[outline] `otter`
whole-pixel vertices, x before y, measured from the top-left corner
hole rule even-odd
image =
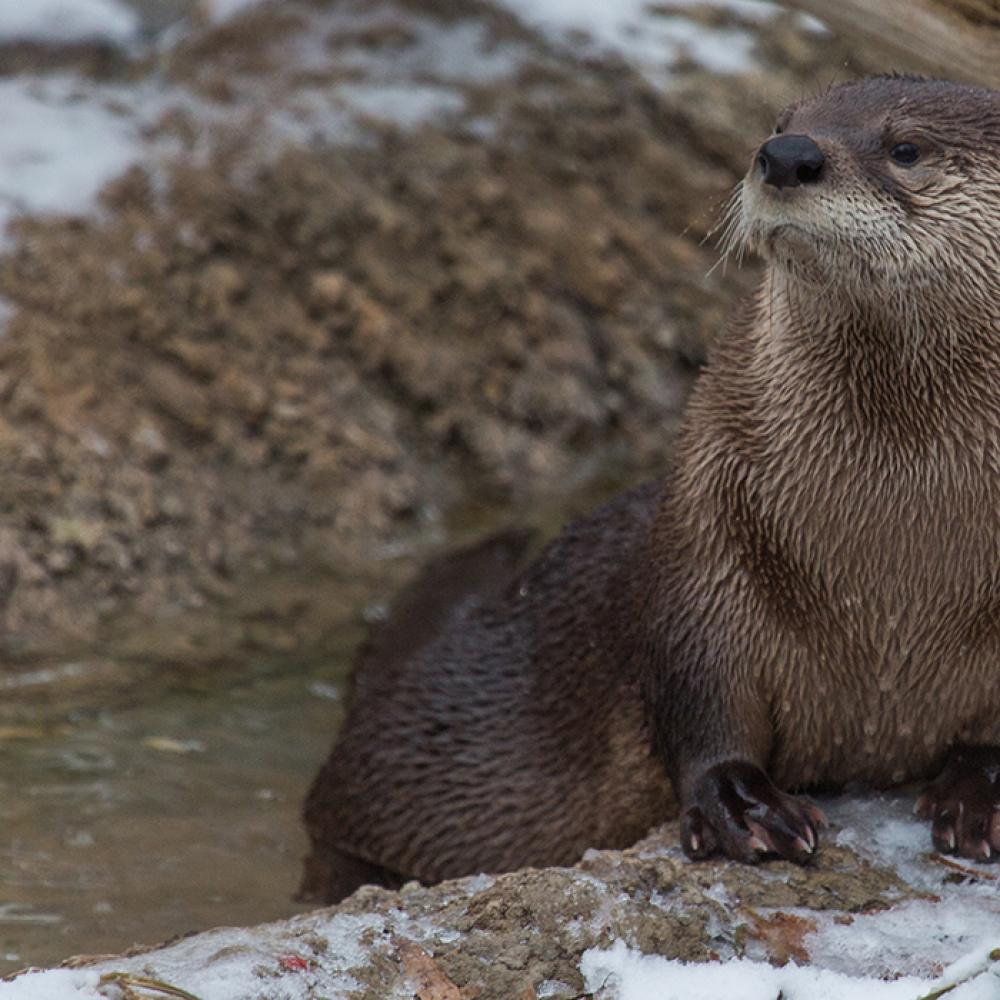
[[[694,860],[719,854],[750,863],[769,856],[806,863],[816,852],[822,814],[797,792],[861,781],[878,787],[937,776],[917,801],[939,850],[985,861],[1000,847],[1000,92],[914,77],[884,76],[843,83],[787,109],[752,159],[730,227],[729,246],[759,251],[767,265],[758,290],[713,347],[690,398],[669,471],[570,526],[524,569],[524,538],[500,538],[431,568],[360,662],[348,718],[308,797],[304,815],[313,846],[302,888],[307,898],[335,901],[366,880],[386,884],[575,862],[588,847],[623,848],[669,817],[679,815],[682,847]]]

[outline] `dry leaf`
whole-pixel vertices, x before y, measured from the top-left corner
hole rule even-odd
[[[37,739],[46,737],[49,733],[42,727],[10,725],[11,726],[0,726],[0,741]]]
[[[171,737],[161,736],[149,736],[142,740],[143,746],[163,753],[182,754],[199,753],[205,750],[204,744],[197,740],[179,740]]]
[[[409,985],[413,989],[418,1000],[466,1000],[466,996],[440,968],[432,956],[414,942],[403,938],[393,938],[393,944],[399,953],[404,973]]]
[[[752,910],[746,910],[753,924],[752,936],[763,943],[772,961],[780,965],[786,965],[790,959],[803,964],[810,962],[810,956],[803,943],[805,935],[817,930],[817,923],[813,920],[781,912],[765,917]]]

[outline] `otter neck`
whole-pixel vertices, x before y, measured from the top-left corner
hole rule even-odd
[[[812,395],[823,395],[826,406],[839,401],[847,412],[862,420],[905,419],[907,423],[924,421],[938,412],[949,415],[945,423],[952,423],[961,410],[995,412],[1000,367],[1000,319],[962,296],[960,288],[939,283],[927,286],[884,288],[877,294],[853,295],[843,287],[824,290],[801,281],[771,264],[762,285],[758,315],[759,342],[768,358],[769,378],[798,383]]]

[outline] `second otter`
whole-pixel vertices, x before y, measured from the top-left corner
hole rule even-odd
[[[920,800],[939,848],[982,860],[999,851],[1000,677],[1000,93],[936,81],[885,76],[844,84],[788,110],[756,155],[745,182],[734,239],[763,253],[768,267],[757,296],[716,346],[690,401],[671,472],[571,526],[525,571],[514,569],[521,542],[508,539],[452,559],[410,597],[359,665],[349,717],[305,807],[313,849],[302,888],[308,897],[334,901],[365,881],[436,880],[478,871],[574,862],[587,847],[623,847],[679,809],[684,850],[695,858],[719,852],[748,862],[769,854],[804,862],[816,849],[818,815],[786,790],[861,780],[881,785],[942,773]]]

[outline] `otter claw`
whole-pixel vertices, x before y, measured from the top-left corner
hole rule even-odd
[[[819,841],[815,827],[825,823],[825,818],[818,809],[780,791],[760,768],[743,761],[731,761],[708,768],[691,786],[690,804],[682,815],[682,844],[689,857],[700,859],[717,852],[744,862],[753,863],[766,856],[775,856],[801,863],[807,863],[815,853]]]
[[[825,814],[819,807],[807,802],[804,805],[806,812],[815,827],[824,828],[829,827],[829,823]],[[815,848],[815,834],[810,831],[813,838],[813,845]]]
[[[931,821],[932,839],[936,850],[978,861],[996,860],[1000,847],[1000,782],[997,776],[997,765],[1000,760],[1000,748],[988,747],[955,748],[940,776],[926,788],[916,801],[914,811],[918,817]]]

